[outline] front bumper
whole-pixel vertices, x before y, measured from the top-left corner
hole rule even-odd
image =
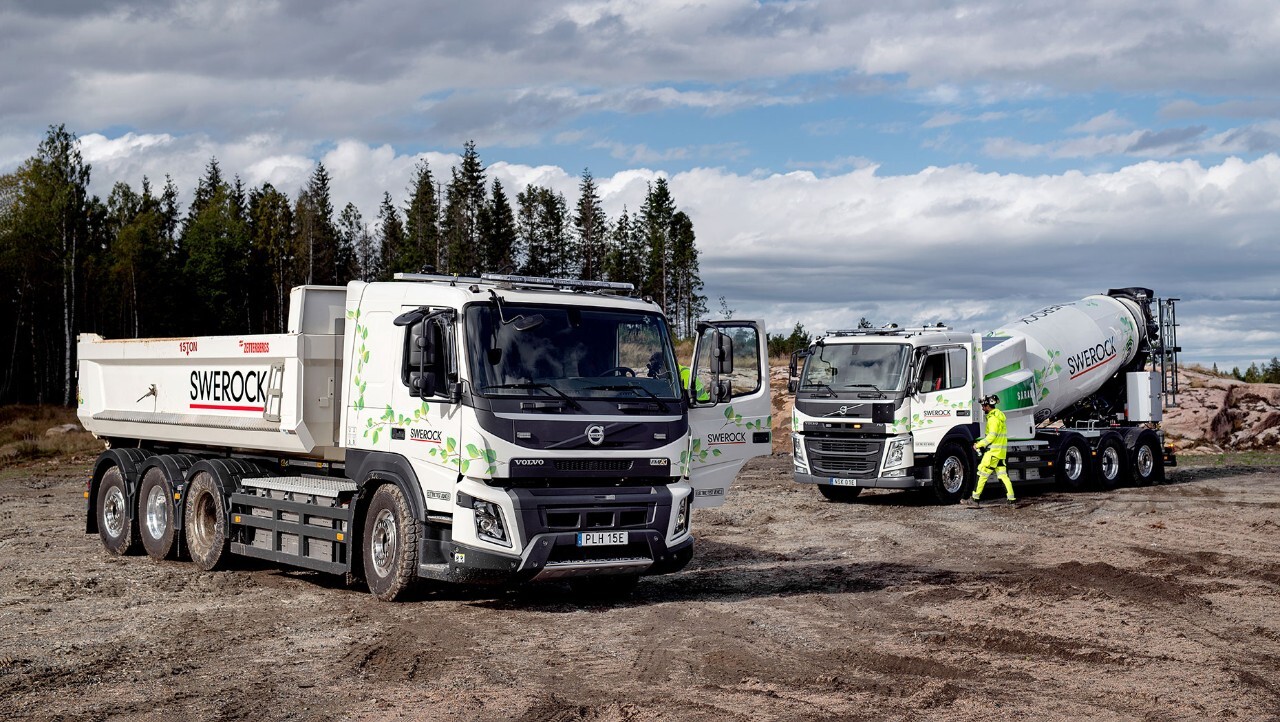
[[[808,474],[800,472],[793,472],[794,482],[801,483],[822,484],[832,486],[838,486],[867,488],[912,489],[931,486],[932,482],[930,477],[921,478],[917,476],[889,477],[841,478]]]
[[[446,543],[445,563],[423,563],[419,565],[419,576],[449,582],[494,584],[563,579],[588,576],[627,575],[651,575],[673,573],[683,568],[692,557],[694,537],[690,536],[668,548],[661,533],[653,530],[631,530],[628,545],[612,546],[578,547],[576,531],[540,534],[530,539],[522,555],[509,555],[454,542]]]

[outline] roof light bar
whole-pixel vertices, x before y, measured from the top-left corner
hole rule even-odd
[[[613,282],[515,275],[484,273],[480,278],[485,281],[510,284],[514,286],[543,287],[562,289],[623,292],[629,293],[634,291],[634,285],[630,283]]]

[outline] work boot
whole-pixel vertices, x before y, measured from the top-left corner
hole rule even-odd
[[[1007,506],[1010,508],[1016,508],[1017,506],[1017,500],[1015,499],[1007,499]]]
[[[980,500],[970,497],[963,497],[960,501],[961,505],[968,508],[980,508]]]

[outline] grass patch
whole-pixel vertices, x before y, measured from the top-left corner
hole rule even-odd
[[[80,455],[100,453],[103,448],[102,442],[80,427],[74,410],[56,406],[0,406],[0,467],[40,459],[69,459]],[[48,434],[48,430],[72,423],[77,429],[63,433]]]

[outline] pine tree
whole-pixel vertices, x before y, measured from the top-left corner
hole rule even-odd
[[[608,228],[607,219],[592,176],[589,169],[584,169],[579,188],[579,200],[572,219],[576,234],[575,255],[580,261],[579,278],[589,280],[602,280],[605,274],[606,259],[608,246]]]
[[[527,250],[525,261],[520,273],[533,276],[564,277],[569,275],[570,260],[567,256],[568,243],[567,222],[567,206],[563,195],[540,186],[531,185],[518,195],[519,210],[517,220],[520,241]]]
[[[265,298],[271,302],[263,308],[263,330],[271,332],[285,332],[287,325],[287,301],[291,288],[304,282],[299,261],[298,239],[295,232],[293,211],[288,196],[266,182],[261,187],[251,191],[249,197],[249,232],[255,266],[262,269],[259,285]]]
[[[221,178],[215,164],[211,164],[209,171],[198,186],[202,196],[200,210],[194,214],[190,213],[182,234],[182,243],[187,255],[183,276],[186,281],[200,283],[200,293],[192,297],[189,318],[191,334],[213,334],[243,331],[249,311],[248,300],[252,293],[252,282],[248,275],[251,252],[249,228],[237,215],[232,187]]]
[[[367,229],[361,213],[353,203],[348,203],[339,218],[338,228],[343,247],[349,247],[353,255],[352,266],[353,278],[367,282],[375,279],[378,275],[378,260],[372,236]]]
[[[647,254],[644,280],[641,289],[642,293],[652,296],[666,312],[670,312],[669,298],[670,264],[671,258],[670,235],[675,209],[675,205],[665,178],[660,178],[650,185],[645,201],[639,213],[639,224],[644,237]]]
[[[697,320],[706,314],[706,297],[702,294],[703,284],[700,278],[698,257],[692,221],[685,212],[679,211],[674,214],[669,235],[671,250],[669,281],[670,294],[668,312],[676,321],[677,335],[686,338],[694,336]]]
[[[481,210],[485,206],[486,185],[485,172],[475,148],[474,140],[465,144],[460,166],[451,169],[451,180],[445,192],[446,204],[442,222],[442,240],[444,244],[444,272],[460,275],[475,275],[488,255],[479,231]]]
[[[440,210],[436,186],[427,161],[423,159],[416,165],[408,204],[405,209],[405,241],[397,259],[400,266],[397,270],[411,272],[421,272],[428,267],[437,267],[440,248]]]
[[[330,196],[329,176],[323,164],[319,162],[306,187],[300,194],[295,207],[295,220],[301,247],[305,249],[306,284],[332,285],[338,281],[339,271],[338,267],[339,259],[337,236],[334,220],[334,210]]]
[[[643,289],[645,262],[647,254],[644,244],[644,238],[638,225],[625,207],[612,228],[609,237],[609,247],[606,264],[606,276],[609,281],[631,283],[637,289]]]
[[[379,211],[378,222],[381,253],[379,280],[391,280],[395,273],[405,271],[401,256],[405,241],[405,231],[398,211],[393,203],[389,193],[385,192]]]
[[[483,245],[487,254],[482,271],[497,272],[514,271],[520,254],[519,242],[514,214],[499,180],[494,179],[490,196],[481,216],[481,234],[484,239]]]

